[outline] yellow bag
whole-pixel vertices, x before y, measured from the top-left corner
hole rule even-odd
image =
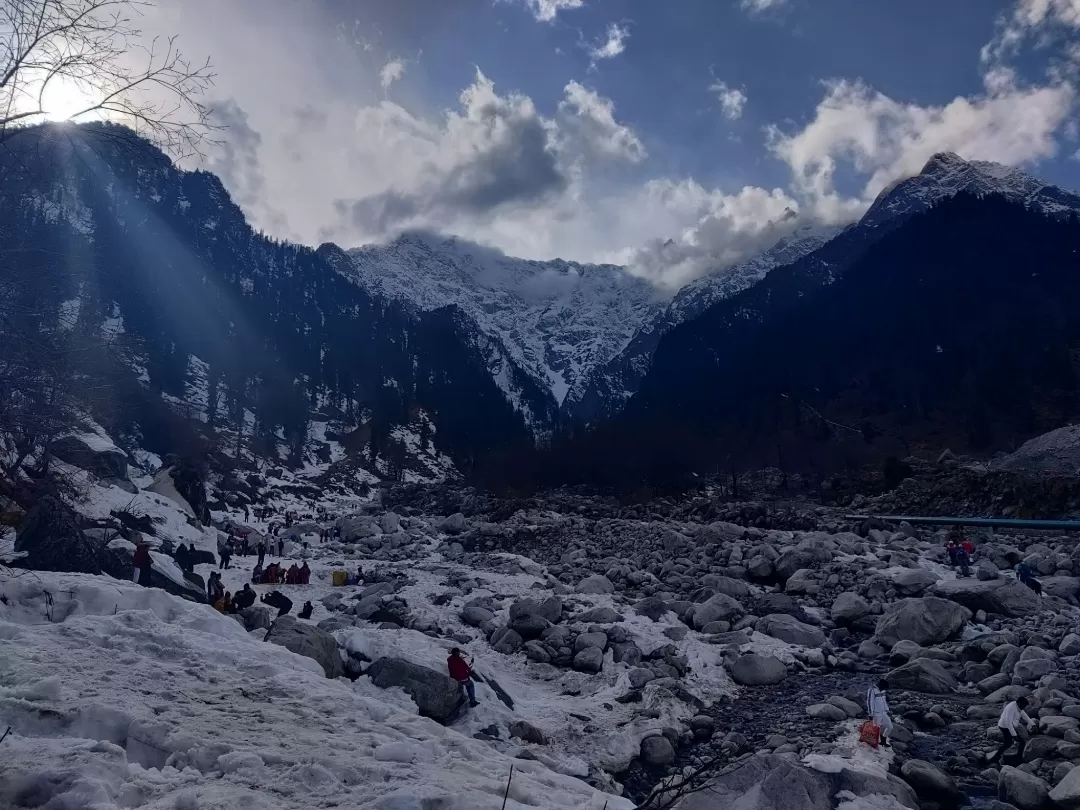
[[[348,575],[347,571],[333,571],[331,575],[332,586],[344,586]]]

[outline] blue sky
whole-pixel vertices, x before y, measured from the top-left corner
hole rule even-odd
[[[254,221],[274,234],[310,243],[330,238],[346,246],[388,238],[403,229],[424,229],[463,236],[524,257],[619,261],[669,287],[747,257],[796,226],[855,219],[882,187],[917,170],[932,152],[949,148],[965,157],[1019,164],[1053,183],[1080,188],[1074,85],[1080,61],[1080,0],[589,0],[234,0],[162,0],[151,27],[179,34],[186,51],[210,55],[219,73],[214,100],[227,129],[224,148],[207,158]]]

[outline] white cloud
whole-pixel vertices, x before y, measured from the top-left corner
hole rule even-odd
[[[782,6],[786,4],[788,0],[741,0],[740,4],[743,9],[753,13],[762,13]]]
[[[538,21],[553,22],[561,11],[577,9],[583,7],[585,0],[525,0],[528,6]]]
[[[407,68],[407,63],[403,60],[399,58],[394,58],[387,62],[380,71],[380,83],[384,91],[389,89],[392,84],[403,77]]]
[[[627,27],[612,23],[608,27],[604,41],[595,45],[589,49],[590,55],[594,61],[615,58],[624,52],[629,35],[629,31]]]
[[[1001,75],[987,79],[988,94],[971,98],[958,97],[945,106],[924,106],[898,102],[858,82],[832,81],[812,120],[802,130],[787,136],[774,127],[769,132],[769,149],[792,168],[794,190],[812,203],[816,215],[830,221],[842,221],[859,213],[886,187],[899,179],[916,174],[929,157],[937,152],[952,151],[967,159],[981,159],[1016,165],[1052,156],[1057,150],[1056,134],[1067,121],[1076,96],[1069,84],[1021,89]],[[835,187],[835,173],[840,163],[848,164],[865,182],[854,196],[842,196]]]
[[[1080,28],[1080,0],[1017,0],[1011,14],[1002,16],[998,21],[997,32],[993,40],[982,49],[982,57],[985,63],[997,61],[1012,53],[1024,42],[1032,37],[1058,33],[1070,34]]]
[[[602,97],[575,81],[571,81],[564,89],[564,97],[558,108],[559,131],[564,140],[563,151],[568,152],[584,148],[589,155],[625,160],[635,164],[647,158],[646,149],[634,131],[629,127],[616,121],[614,103],[609,99]]]
[[[742,115],[747,99],[746,93],[741,89],[729,87],[725,81],[717,80],[709,87],[709,91],[716,95],[724,116],[730,120],[738,120]]]

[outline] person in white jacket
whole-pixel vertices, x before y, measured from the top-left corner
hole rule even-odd
[[[1028,702],[1026,698],[1021,697],[1005,705],[997,725],[1004,739],[1003,743],[999,749],[990,759],[990,763],[997,762],[1014,743],[1019,743],[1018,754],[1022,759],[1026,742],[1019,736],[1018,729],[1021,721],[1030,729],[1034,721],[1025,712]]]
[[[874,723],[879,727],[881,736],[880,743],[882,747],[889,747],[889,739],[893,726],[889,713],[890,711],[885,693],[888,687],[886,679],[882,679],[868,689],[866,702],[868,714]]]

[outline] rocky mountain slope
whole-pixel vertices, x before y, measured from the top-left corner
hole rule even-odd
[[[454,305],[472,322],[477,342],[486,342],[492,355],[492,375],[513,405],[539,431],[552,427],[550,412],[558,407],[591,369],[606,362],[623,349],[637,328],[659,309],[651,285],[612,265],[585,265],[559,260],[544,262],[515,259],[471,243],[424,234],[406,234],[387,245],[369,245],[348,251],[353,271],[349,276],[368,292],[405,303],[423,313]],[[512,374],[521,371],[544,393],[544,403],[524,394],[522,385],[513,383]]]
[[[623,351],[606,364],[590,372],[583,383],[571,390],[564,405],[564,413],[573,421],[590,422],[617,414],[641,385],[661,338],[680,324],[700,316],[705,310],[756,284],[775,268],[791,264],[821,248],[845,228],[811,225],[794,232],[757,257],[726,270],[703,277],[680,290],[671,302],[638,330]],[[1015,167],[981,161],[966,161],[951,152],[934,155],[917,176],[903,180],[883,191],[856,226],[864,230],[852,243],[853,251],[914,214],[923,211],[961,192],[977,196],[998,195],[1051,216],[1067,216],[1080,210],[1080,195],[1045,183]],[[834,253],[824,263],[843,263],[845,258]]]

